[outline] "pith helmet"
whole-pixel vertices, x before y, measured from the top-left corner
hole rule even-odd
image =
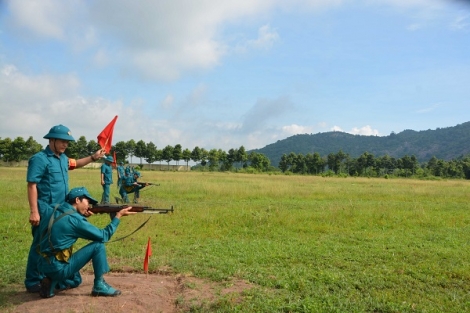
[[[71,189],[66,198],[67,201],[74,199],[77,197],[86,197],[89,201],[90,204],[96,204],[99,202],[91,196],[85,187],[77,187],[72,189]]]
[[[107,156],[105,159],[105,161],[113,163],[114,162],[114,158],[111,156]]]
[[[70,129],[63,125],[56,125],[51,128],[48,134],[47,134],[42,138],[49,139],[60,139],[70,141],[75,141],[73,137],[72,138]]]

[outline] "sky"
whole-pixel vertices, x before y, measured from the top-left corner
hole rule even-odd
[[[470,121],[470,1],[458,0],[277,0],[146,0],[0,0],[0,138],[32,137],[44,146],[48,143],[43,137],[53,125],[62,124],[70,128],[76,140],[81,136],[92,141],[117,114],[113,142],[133,140],[155,143],[158,149],[178,144],[191,150],[195,147],[228,150],[232,148],[258,149],[294,135],[341,131],[353,134],[383,136],[409,129],[417,131],[449,127]]]

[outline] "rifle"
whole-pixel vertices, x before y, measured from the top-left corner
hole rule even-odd
[[[129,206],[132,206],[131,212],[135,212],[153,214],[165,214],[174,212],[173,205],[168,209],[153,208],[146,206],[131,204],[93,204],[89,209],[90,212],[101,214],[104,213],[115,213]]]
[[[136,183],[137,183],[142,186],[149,185],[149,186],[151,185],[156,186],[160,186],[160,184],[145,182],[141,182],[137,181]]]

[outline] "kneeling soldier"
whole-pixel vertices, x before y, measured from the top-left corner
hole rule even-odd
[[[55,289],[59,282],[73,276],[91,260],[95,276],[92,291],[92,296],[116,296],[122,293],[106,283],[103,277],[109,270],[104,243],[110,240],[119,225],[121,217],[136,213],[130,212],[131,206],[119,211],[108,225],[101,230],[90,223],[85,217],[89,215],[88,210],[90,204],[97,204],[96,200],[92,198],[85,187],[79,187],[71,190],[68,194],[64,203],[56,207],[50,215],[41,219],[40,226],[41,241],[39,249],[42,256],[39,266],[39,270],[44,273],[46,277],[41,282],[40,296],[44,298],[49,298],[54,296]],[[80,238],[92,241],[72,255],[73,245]]]

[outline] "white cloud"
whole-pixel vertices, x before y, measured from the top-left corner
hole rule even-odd
[[[160,105],[162,109],[167,109],[165,110],[171,109],[174,103],[174,96],[170,94],[168,95],[167,95],[161,103]]]
[[[274,44],[279,41],[279,35],[276,30],[273,30],[269,25],[265,25],[260,27],[258,31],[258,38],[240,43],[238,43],[235,49],[238,53],[246,53],[252,50],[267,50],[271,49]]]
[[[93,59],[93,63],[98,67],[104,67],[109,64],[109,56],[106,50],[102,48],[103,49],[99,49],[95,54]]]
[[[243,127],[243,132],[247,133],[251,133],[257,130],[263,129],[265,126],[267,121],[274,118],[282,116],[284,114],[294,107],[294,105],[288,97],[280,97],[274,100],[270,99],[259,99],[250,109],[244,116]]]
[[[435,103],[437,104],[434,104],[429,107],[424,108],[416,111],[416,113],[421,114],[430,112],[435,110],[442,104],[438,103]]]
[[[26,0],[21,1],[8,1],[8,6],[12,17],[9,22],[16,26],[27,30],[40,36],[53,38],[56,39],[63,39],[64,35],[62,24],[63,24],[63,16],[61,12],[67,11],[67,6],[63,1],[47,0],[42,1]]]
[[[168,81],[176,80],[185,72],[197,71],[210,69],[220,64],[222,59],[231,48],[227,45],[225,30],[227,25],[268,15],[276,9],[295,11],[339,4],[343,1],[311,0],[300,0],[289,2],[278,0],[256,0],[222,1],[215,0],[193,1],[178,0],[170,1],[145,1],[135,2],[124,0],[103,0],[90,2],[75,0],[65,2],[60,0],[8,0],[11,24],[25,35],[61,40],[78,53],[87,49],[92,50],[90,62],[98,66],[109,65],[118,65],[127,75],[139,75],[145,78]],[[269,24],[259,27],[258,38],[244,42],[245,49],[268,49],[279,40],[279,35]]]
[[[124,107],[120,101],[111,101],[100,98],[85,98],[79,95],[80,81],[72,74],[59,76],[41,75],[29,76],[21,72],[13,65],[5,65],[0,72],[0,96],[2,100],[0,104],[0,133],[4,137],[14,137],[19,136],[26,137],[33,136],[38,142],[53,125],[61,124],[65,125],[71,129],[75,137],[83,135],[89,140],[94,139],[101,129],[96,129],[106,125],[115,115],[125,115],[126,127],[139,129],[139,119],[141,118],[138,107]]]
[[[411,31],[415,31],[423,28],[424,26],[424,25],[419,23],[416,23],[408,25],[407,29]]]
[[[300,134],[312,133],[313,131],[313,127],[309,126],[303,126],[295,124],[291,124],[293,125],[283,126],[282,128],[282,132],[289,136]]]
[[[334,125],[331,129],[331,131],[345,132],[351,134],[355,135],[359,135],[372,136],[372,135],[376,136],[380,135],[379,131],[375,129],[372,129],[372,127],[368,125],[361,127],[354,127],[349,131],[344,131],[341,127]]]
[[[372,129],[371,126],[367,125],[360,128],[354,127],[349,133],[356,135],[358,135],[373,136],[371,135],[377,136],[379,135],[379,131],[375,129]]]
[[[10,12],[9,21],[18,31],[25,30],[34,35],[63,41],[77,52],[87,50],[96,51],[89,54],[93,63],[98,66],[117,65],[128,75],[135,75],[150,79],[169,81],[178,79],[182,73],[212,69],[220,64],[227,52],[238,47],[229,47],[227,40],[227,26],[248,21],[252,24],[258,17],[265,17],[277,10],[288,12],[302,12],[343,5],[350,1],[342,0],[294,0],[290,1],[276,0],[250,0],[228,1],[211,0],[197,1],[176,0],[170,1],[146,1],[110,0],[90,1],[68,0],[11,0],[7,2]],[[280,38],[274,26],[266,24],[259,28],[258,37],[238,46],[247,51],[255,49],[270,49]],[[425,16],[437,12],[441,6],[439,0],[388,0],[384,2],[395,7],[418,10],[418,14]],[[383,1],[361,0],[362,4],[383,5]],[[464,19],[456,22],[454,27],[462,27]],[[414,29],[422,23],[416,22],[409,29]]]
[[[470,14],[460,14],[460,15],[456,17],[452,22],[451,20],[450,28],[453,30],[457,31],[461,30],[468,29],[470,22],[469,23]]]
[[[340,127],[335,125],[335,127],[334,125],[331,129],[331,131],[333,131],[343,132],[343,129]]]

